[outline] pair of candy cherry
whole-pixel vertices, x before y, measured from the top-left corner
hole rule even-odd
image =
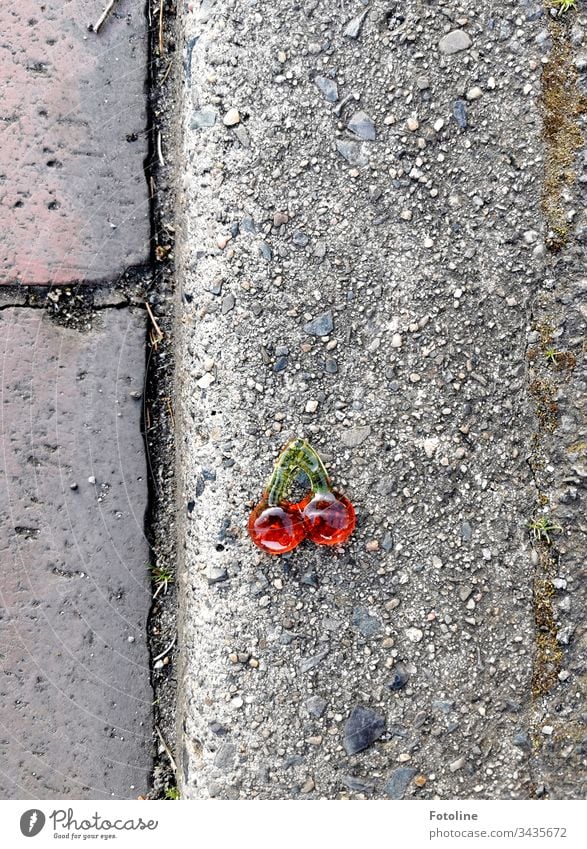
[[[253,542],[265,552],[276,555],[287,553],[295,548],[307,537],[318,545],[334,546],[345,542],[354,529],[356,521],[355,511],[352,504],[348,498],[332,489],[324,465],[315,450],[304,440],[296,439],[288,444],[280,456],[263,497],[250,514],[248,525],[249,534]],[[301,470],[310,482],[311,492],[300,501],[295,503],[285,499],[295,477]]]

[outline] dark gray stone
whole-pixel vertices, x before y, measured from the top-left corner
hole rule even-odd
[[[316,571],[312,569],[313,570],[309,570],[302,575],[300,580],[302,584],[316,588],[320,587],[318,577]]]
[[[282,766],[283,769],[289,769],[295,766],[301,765],[305,762],[303,757],[300,755],[290,755],[284,759]]]
[[[338,99],[338,88],[336,82],[330,78],[319,75],[315,77],[314,81],[316,85],[325,97],[328,102],[336,102]]]
[[[343,35],[349,39],[356,40],[360,34],[363,22],[368,12],[368,9],[362,13],[349,21],[343,31]]]
[[[309,239],[308,235],[302,231],[294,231],[292,238],[293,241],[296,246],[303,247],[307,246]]]
[[[282,371],[287,367],[288,363],[288,356],[279,356],[276,360],[273,366],[273,372],[278,373]]]
[[[306,701],[305,705],[308,712],[313,718],[319,718],[323,716],[327,706],[327,701],[323,698],[319,696],[312,696]]]
[[[271,261],[273,258],[273,252],[270,246],[266,242],[262,241],[259,244],[259,251],[261,256],[267,261]]]
[[[458,125],[462,129],[467,128],[468,122],[466,104],[464,100],[458,99],[453,103],[453,115]]]
[[[366,637],[373,637],[380,631],[382,626],[380,621],[374,616],[369,613],[368,609],[362,606],[358,606],[354,608],[352,616],[352,625],[359,630],[362,635]]]
[[[385,718],[371,709],[360,706],[356,706],[345,724],[343,744],[346,752],[350,755],[355,754],[365,749],[382,736],[385,730]]]
[[[233,310],[236,302],[234,294],[228,293],[230,294],[225,295],[222,301],[222,305],[221,310],[223,315],[227,314]]]
[[[333,329],[333,317],[331,311],[327,311],[308,322],[304,326],[304,332],[310,335],[319,336],[325,336],[330,334]]]
[[[369,160],[367,153],[362,142],[349,141],[343,140],[336,140],[336,147],[338,151],[349,164],[359,168],[367,165]]]
[[[374,782],[365,780],[351,775],[343,775],[340,780],[345,787],[352,792],[367,794],[371,794],[374,789]]]
[[[224,736],[228,733],[228,729],[223,725],[219,722],[215,720],[211,720],[208,725],[209,728],[212,733],[218,736]]]
[[[364,111],[357,111],[351,118],[348,125],[349,130],[362,139],[367,140],[375,140],[376,136],[376,131],[374,122]]]
[[[319,652],[316,655],[306,658],[300,662],[300,672],[304,673],[309,671],[313,669],[327,656],[328,652],[328,648],[324,648]]]
[[[526,731],[519,731],[515,733],[512,741],[514,745],[524,750],[529,752],[532,748],[532,744],[529,736]]]
[[[389,689],[393,691],[397,691],[403,688],[407,683],[409,679],[409,676],[403,664],[397,664],[391,671],[391,676],[388,685]]]
[[[394,548],[394,541],[393,536],[390,531],[386,533],[381,544],[382,549],[388,553]]]
[[[448,714],[454,709],[455,705],[454,701],[442,700],[434,700],[432,703],[432,707],[437,710],[443,713]]]
[[[225,772],[229,771],[234,768],[237,754],[235,744],[226,740],[220,747],[216,753],[214,760],[214,766]]]
[[[252,234],[256,234],[256,227],[253,218],[246,216],[241,219],[240,225],[240,231]]]
[[[411,767],[399,767],[391,774],[384,788],[386,795],[393,799],[398,800],[403,799],[406,790],[413,777],[417,774],[417,770]]]

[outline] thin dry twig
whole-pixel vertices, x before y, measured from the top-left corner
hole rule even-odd
[[[163,340],[164,335],[156,319],[148,302],[145,302],[145,305],[150,318],[154,328],[159,338]]]
[[[163,32],[163,20],[164,0],[160,0],[159,17],[159,40],[158,44],[159,48],[159,55],[161,56],[164,54],[165,50]]]
[[[157,149],[158,159],[161,167],[165,167],[165,161],[163,157],[162,148],[162,135],[159,130],[157,138]]]
[[[169,645],[165,648],[163,652],[162,652],[153,659],[152,664],[163,658],[174,646],[176,642],[177,636],[175,634],[172,640]]]
[[[167,398],[166,401],[167,406],[168,410],[171,420],[173,428],[175,428],[175,419],[171,402],[169,398]]]
[[[159,345],[163,338],[157,334],[152,328],[149,335],[150,344],[152,348],[156,351]]]
[[[168,77],[171,70],[173,64],[172,60],[170,60],[167,66],[166,70],[162,79],[160,85],[163,85],[166,81]]]
[[[100,29],[110,14],[117,0],[109,0],[100,17],[96,23],[93,27],[94,32],[98,33]]]
[[[174,773],[177,773],[177,765],[173,756],[158,726],[155,724],[155,729],[158,736],[168,757]]]

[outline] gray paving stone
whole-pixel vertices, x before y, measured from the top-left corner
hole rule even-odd
[[[41,310],[13,308],[0,311],[1,394],[0,399],[0,533],[0,798],[134,798],[146,790],[151,766],[151,693],[145,625],[150,605],[147,544],[142,530],[147,499],[146,465],[140,428],[141,404],[130,393],[143,390],[145,325],[141,311],[104,310],[94,331],[84,334],[53,324]]]

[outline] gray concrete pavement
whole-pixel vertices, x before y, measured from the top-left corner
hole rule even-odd
[[[543,482],[536,471],[560,456],[557,411],[547,434],[541,415],[552,399],[536,391],[532,369],[549,369],[548,347],[535,342],[542,295],[557,292],[565,259],[576,269],[582,253],[571,224],[558,261],[549,252],[552,221],[543,222],[545,149],[540,104],[541,72],[553,43],[548,14],[538,3],[514,9],[504,2],[466,13],[456,4],[305,4],[293,17],[289,4],[193,4],[184,14],[183,160],[178,220],[182,314],[178,322],[179,466],[181,477],[182,681],[178,714],[182,791],[187,798],[577,798],[584,793],[577,780],[584,768],[578,621],[573,571],[584,555],[584,530],[577,505],[585,480],[575,459],[566,517],[551,546],[530,536],[531,518],[557,522],[564,467]],[[282,559],[263,555],[249,543],[245,526],[281,447],[292,436],[306,436],[320,451],[335,482],[355,502],[359,523],[351,543],[336,551],[304,545]],[[563,391],[559,369],[548,373],[555,393],[568,391],[575,414],[568,431],[585,427],[581,339],[586,325],[572,273],[560,300],[572,305],[573,331],[558,332],[566,310],[552,312],[556,338],[576,362]],[[583,43],[585,18],[574,14],[561,24],[569,53]],[[348,741],[361,717],[372,730],[370,745],[356,753]],[[560,201],[566,216],[575,202],[568,188]],[[332,317],[318,330],[311,323],[327,311]]]
[[[102,310],[91,334],[56,326],[41,310],[5,309],[0,312],[2,378],[0,401],[2,450],[0,458],[0,798],[135,798],[148,788],[152,766],[152,696],[145,626],[151,602],[148,547],[143,526],[148,490],[140,427],[144,369],[144,321],[142,311]]]

